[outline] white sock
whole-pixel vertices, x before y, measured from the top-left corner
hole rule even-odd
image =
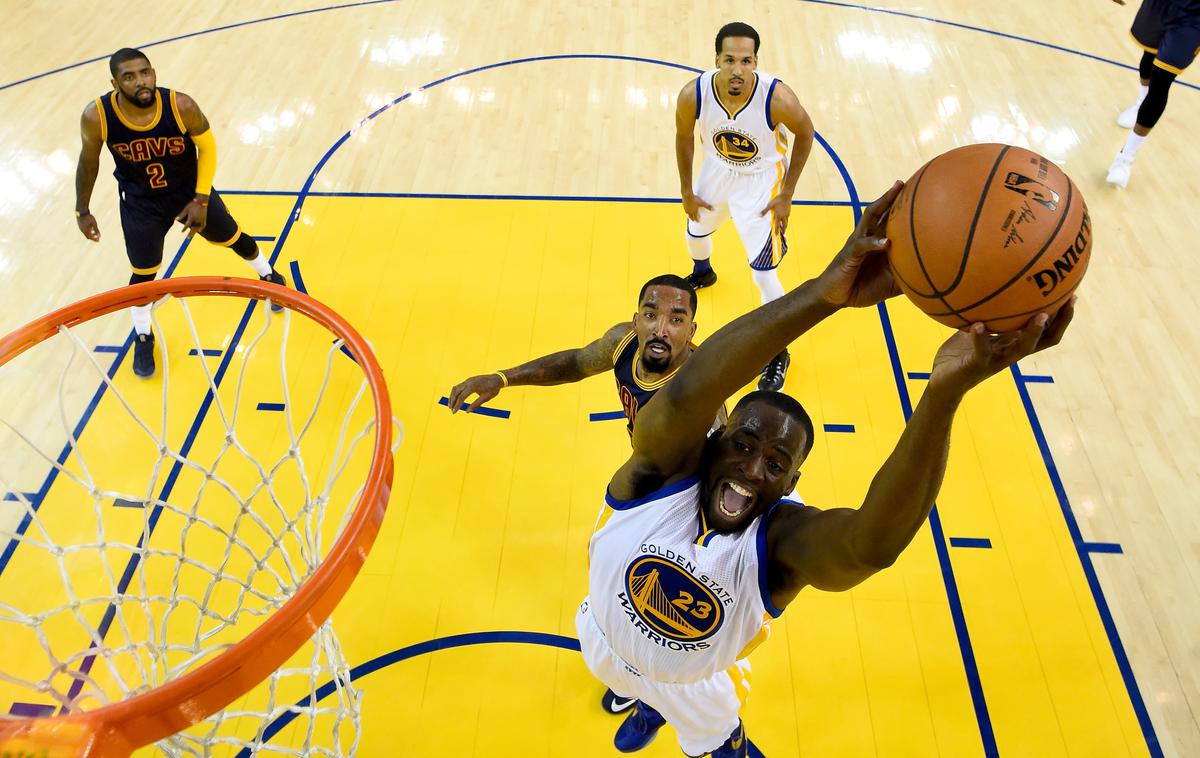
[[[1135,157],[1137,151],[1148,135],[1144,136],[1138,135],[1131,130],[1124,147],[1121,152],[1131,159]]]
[[[753,279],[760,291],[763,305],[767,303],[784,296],[784,291],[775,269],[767,270],[759,270],[751,269]]]
[[[248,261],[248,262],[260,277],[265,276],[271,273],[272,268],[267,258],[259,251],[255,258]]]
[[[702,260],[707,260],[711,257],[712,251],[712,242],[711,235],[701,238],[697,238],[685,233],[685,237],[689,253],[693,260],[697,261]]]
[[[135,332],[140,335],[147,335],[151,333],[151,303],[146,305],[130,307],[134,325]]]

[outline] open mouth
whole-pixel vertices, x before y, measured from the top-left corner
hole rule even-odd
[[[754,500],[754,493],[736,482],[728,481],[720,484],[718,506],[720,513],[728,518],[737,518],[749,510]]]
[[[649,342],[646,347],[646,353],[651,356],[658,358],[666,357],[670,351],[665,344],[657,342]]]

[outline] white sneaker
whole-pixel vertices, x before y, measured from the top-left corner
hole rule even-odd
[[[1123,188],[1127,186],[1131,174],[1131,170],[1134,160],[1133,156],[1128,156],[1122,151],[1117,154],[1108,172],[1106,180],[1109,184]]]
[[[1117,118],[1117,124],[1122,127],[1127,129],[1131,129],[1135,126],[1140,104],[1134,104],[1122,111]]]

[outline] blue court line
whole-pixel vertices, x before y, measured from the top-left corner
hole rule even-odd
[[[52,466],[34,498],[30,498],[32,507],[30,513],[26,513],[18,525],[0,557],[0,575],[5,570],[16,548],[20,544],[19,539],[26,532],[49,490],[58,477],[59,468]],[[78,441],[107,390],[107,384],[101,381],[72,432],[72,436]],[[94,348],[101,352],[113,352],[117,355],[107,373],[109,380],[113,379],[133,343],[133,331],[131,330],[124,343],[115,350]],[[185,237],[164,276],[168,278],[175,269],[191,241],[191,237]],[[57,465],[62,466],[75,448],[69,440],[64,445],[56,459]]]
[[[193,348],[188,351],[188,356],[196,356],[202,354],[208,357],[216,357],[222,355],[222,350],[218,349],[203,349],[201,352],[194,348]]]
[[[1120,544],[1116,543],[1088,542],[1082,542],[1081,547],[1086,553],[1117,554],[1123,554],[1123,550]]]
[[[298,261],[292,259],[289,263],[294,288],[298,291],[305,294],[310,294],[303,279]],[[338,349],[351,360],[357,363],[357,361],[351,353],[345,344]]]
[[[125,350],[124,346],[114,345],[98,345],[93,348],[93,352],[102,353],[121,353]]]
[[[1048,375],[1036,375],[1018,374],[1020,381],[1027,384],[1036,383],[1054,383],[1053,377]]]
[[[912,19],[969,31],[972,31],[1041,47],[1138,72],[1138,67],[1101,56],[1031,38],[962,23],[906,12],[865,5],[827,0],[795,0],[798,2],[871,12]],[[1176,79],[1176,83],[1189,89],[1200,90],[1200,86],[1183,82]],[[1139,59],[1142,53],[1141,48],[1133,51]]]
[[[511,415],[511,411],[500,409],[496,409],[485,406],[480,406],[470,413],[477,415],[481,415],[494,417],[504,419],[508,419]],[[448,398],[444,396],[439,399],[438,404],[449,408]],[[470,405],[466,403],[461,403],[459,410],[464,412]]]
[[[1014,364],[1010,371],[1036,441],[1091,592],[1148,749],[1153,758],[1162,758],[1163,752],[1137,683],[1125,649],[1093,565],[1091,557],[1092,552],[1115,552],[1103,548],[1096,550],[1090,548],[1112,543],[1094,543],[1085,541],[1066,493],[1030,395],[1018,365]]]
[[[493,631],[459,634],[435,639],[394,650],[351,668],[349,674],[350,681],[354,682],[375,672],[414,658],[436,652],[475,645],[498,644],[520,644],[539,645],[579,653],[581,649],[577,639],[557,634],[521,631]],[[262,733],[261,742],[266,744],[297,717],[298,711],[289,709],[267,725]],[[321,684],[312,694],[295,702],[295,709],[312,707],[336,692],[336,684],[331,680]],[[765,758],[760,750],[751,741],[747,748],[752,758]],[[235,758],[251,758],[250,748],[243,748]]]
[[[12,702],[8,713],[13,716],[29,718],[39,718],[51,715],[56,710],[56,705],[39,704],[23,702]],[[22,755],[22,753],[18,752],[13,755]],[[5,755],[9,755],[6,751]]]
[[[617,410],[619,411],[599,412],[589,413],[589,421],[594,422],[624,419],[625,415],[623,411]]]
[[[564,195],[442,193],[389,192],[353,192],[313,191],[306,194],[310,197],[371,198],[434,199],[469,200],[519,200],[654,203],[681,203],[680,197],[592,196]],[[300,192],[281,190],[222,190],[221,195],[234,195],[295,197]],[[849,201],[829,200],[793,200],[792,206],[812,206],[849,207],[853,204]]]
[[[276,236],[257,235],[252,235],[252,238],[256,241],[276,241]]]
[[[949,541],[950,547],[969,548],[978,548],[989,549],[993,547],[989,538],[974,538],[950,537]]]
[[[281,412],[285,410],[285,405],[282,403],[277,403],[261,402],[256,405],[256,410],[263,411]]]
[[[823,427],[825,432],[834,433],[855,433],[855,426],[851,424],[824,424]]]
[[[931,375],[927,372],[921,372],[911,371],[907,373],[907,378],[914,380],[928,380]]]
[[[392,2],[397,0],[367,0],[363,2],[349,3],[281,14],[247,21],[234,23],[155,41],[140,44],[133,47],[143,50],[176,41],[235,28],[321,12]],[[68,65],[39,74],[31,76],[0,86],[0,91],[54,74],[100,61],[107,61],[111,53],[106,54]]]
[[[21,496],[31,503],[35,503],[40,494],[36,492],[21,492],[19,497],[18,493],[9,492],[4,495],[2,499],[9,502],[19,502]]]
[[[114,507],[140,508],[144,508],[144,503],[140,501],[136,501],[119,498],[116,498],[113,503]]]

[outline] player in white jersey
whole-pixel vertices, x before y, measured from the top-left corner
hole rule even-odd
[[[710,263],[713,232],[732,217],[764,304],[785,294],[775,270],[787,252],[786,231],[795,187],[809,155],[813,139],[812,122],[791,88],[769,74],[756,70],[760,35],[749,25],[737,21],[723,26],[715,37],[716,69],[703,74],[683,87],[677,101],[675,145],[683,207],[688,218],[685,237],[695,270],[686,279],[697,289],[715,284],[717,276]],[[790,359],[786,347],[765,366],[758,389],[778,391],[783,387]],[[706,155],[698,178],[693,182],[694,135],[697,130]],[[795,137],[791,158],[787,159],[787,128]]]
[[[589,549],[589,594],[577,613],[576,624],[586,665],[609,688],[639,700],[613,739],[617,749],[629,753],[645,747],[664,723],[671,722],[682,750],[690,756],[746,757],[748,740],[738,712],[749,689],[748,652],[766,638],[770,622],[807,586],[834,592],[849,589],[894,562],[926,520],[942,482],[954,412],[969,389],[1023,357],[1059,342],[1071,319],[1073,303],[1051,318],[1039,313],[1019,332],[989,336],[980,323],[955,334],[938,350],[925,391],[892,453],[879,469],[860,508],[820,509],[780,500],[799,479],[799,468],[813,445],[813,426],[797,400],[778,392],[753,392],[737,403],[724,430],[709,437],[709,421],[724,401],[754,376],[750,369],[842,307],[868,307],[899,292],[885,258],[884,219],[901,186],[899,182],[869,208],[842,250],[820,276],[727,325],[707,339],[636,419],[631,458],[614,473]]]

